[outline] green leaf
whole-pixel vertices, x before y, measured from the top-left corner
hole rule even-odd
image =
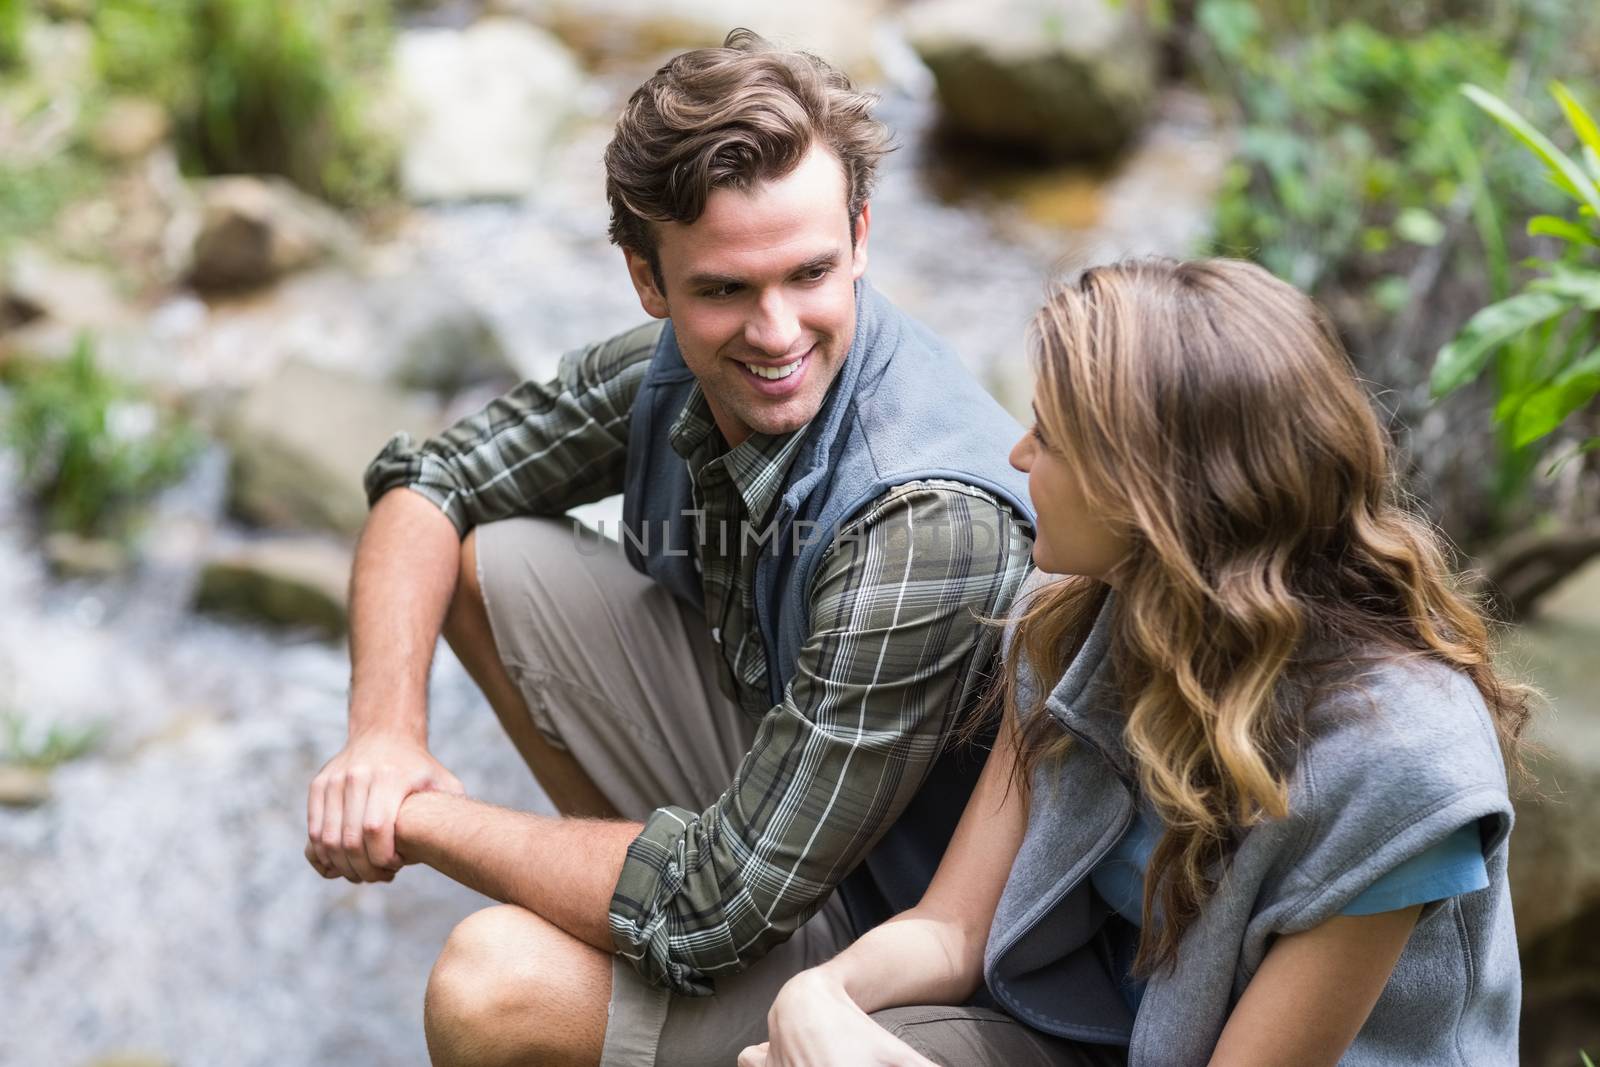
[[[1529,122],[1497,97],[1474,85],[1464,85],[1461,90],[1471,100],[1502,124],[1544,161],[1551,171],[1556,184],[1571,196],[1600,214],[1600,190],[1582,169]]]
[[[1582,143],[1592,151],[1600,152],[1600,128],[1592,117],[1561,82],[1555,81],[1550,84],[1550,91],[1557,101],[1570,124]]]
[[[1253,6],[1243,0],[1204,0],[1197,12],[1197,22],[1224,57],[1237,57],[1261,32],[1261,17]]]
[[[1556,264],[1548,277],[1535,280],[1527,286],[1527,291],[1547,293],[1560,297],[1590,311],[1600,310],[1600,271],[1574,269]]]
[[[1477,377],[1493,352],[1501,345],[1530,327],[1557,317],[1570,309],[1571,302],[1554,294],[1543,292],[1525,292],[1483,308],[1471,317],[1457,337],[1441,349],[1436,358],[1431,378],[1431,392],[1436,397],[1445,396]]]
[[[1428,246],[1436,245],[1445,236],[1446,226],[1434,215],[1422,208],[1410,207],[1401,211],[1395,221],[1394,230],[1402,239],[1417,245]]]
[[[1564,372],[1548,385],[1534,391],[1517,409],[1511,421],[1511,439],[1514,447],[1521,448],[1549,434],[1570,414],[1585,405],[1600,391],[1600,348],[1597,348]]]
[[[1552,236],[1571,242],[1600,247],[1600,240],[1587,229],[1569,220],[1550,215],[1540,215],[1530,219],[1526,232],[1531,236]]]

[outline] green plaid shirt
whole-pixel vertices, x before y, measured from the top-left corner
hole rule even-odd
[[[754,546],[738,535],[742,522],[763,526],[796,453],[801,434],[755,435],[729,450],[698,387],[669,432],[671,447],[686,459],[705,526],[697,551],[709,632],[719,648],[720,687],[761,722],[730,788],[705,812],[667,806],[654,811],[630,848],[610,906],[614,947],[648,979],[683,994],[707,994],[715,975],[737,973],[786,939],[816,911],[917,792],[957,718],[984,686],[999,634],[978,620],[1004,613],[1028,569],[1029,541],[1009,509],[975,487],[948,481],[913,482],[889,490],[848,523],[818,571],[811,595],[811,630],[781,704],[769,705],[766,658],[753,611]],[[408,486],[437,503],[463,535],[474,525],[518,515],[554,515],[623,490],[629,412],[661,329],[657,322],[563,356],[554,381],[526,383],[416,448],[403,434],[391,441],[366,472],[370,501],[396,486]]]

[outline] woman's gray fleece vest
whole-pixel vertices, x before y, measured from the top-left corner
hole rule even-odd
[[[1006,456],[1021,429],[940,341],[862,281],[856,284],[857,321],[853,344],[819,412],[807,426],[768,526],[754,535],[762,539],[754,580],[755,611],[767,657],[770,701],[780,703],[810,626],[810,582],[839,528],[892,486],[925,479],[947,479],[972,485],[993,495],[1031,526],[1025,477],[1010,467]],[[663,331],[631,412],[623,516],[628,535],[622,539],[630,562],[685,602],[703,610],[701,576],[695,569],[697,524],[687,464],[670,445],[668,432],[692,394],[695,378],[684,363],[670,322]],[[981,754],[951,752],[941,758],[906,811],[840,889],[858,932],[916,903],[930,880],[981,768]]]
[[[1516,1063],[1521,975],[1506,870],[1512,812],[1502,760],[1488,710],[1468,677],[1433,661],[1389,659],[1327,695],[1307,719],[1308,732],[1290,782],[1290,816],[1255,826],[1245,834],[1214,896],[1181,941],[1175,966],[1152,975],[1135,1020],[1120,991],[1105,928],[1109,909],[1092,890],[1087,874],[1123,834],[1133,818],[1134,764],[1122,741],[1123,712],[1109,666],[1113,595],[1103,609],[1083,649],[1047,697],[1046,709],[1075,740],[1060,763],[1041,763],[1033,777],[1027,830],[996,911],[986,948],[985,977],[989,990],[1007,1012],[1038,1029],[1080,1041],[1129,1046],[1129,1067],[1198,1067],[1207,1063],[1231,1011],[1277,937],[1310,929],[1336,915],[1378,877],[1470,822],[1479,824],[1490,880],[1488,888],[1427,905],[1372,1013],[1340,1061],[1341,1067]],[[1026,670],[1018,694],[1023,707],[1037,698]],[[1028,597],[1042,575],[1018,595]]]

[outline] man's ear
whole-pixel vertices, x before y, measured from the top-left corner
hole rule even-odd
[[[855,223],[854,242],[852,257],[852,280],[859,280],[866,271],[868,259],[868,239],[870,228],[870,203],[864,202]]]
[[[624,253],[630,277],[644,311],[654,318],[669,318],[669,310],[665,295],[657,283],[657,271],[646,257],[634,250],[625,248]]]

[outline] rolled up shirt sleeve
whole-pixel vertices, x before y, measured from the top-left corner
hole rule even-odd
[[[766,714],[730,788],[703,813],[671,806],[655,810],[629,849],[613,898],[610,919],[614,946],[647,980],[686,995],[709,995],[715,975],[738,973],[788,937],[816,912],[913,798],[940,753],[962,709],[969,708],[985,683],[999,633],[981,620],[1003,613],[1026,574],[1031,543],[1010,511],[982,492],[956,483],[926,482],[897,487],[844,529],[822,564],[812,589],[810,631],[783,699]]]
[[[393,437],[365,471],[364,484],[370,506],[393,487],[408,487],[435,503],[450,519],[461,537],[476,525],[520,515],[561,515],[569,509],[622,491],[630,411],[663,325],[657,321],[562,355],[553,381],[527,381],[436,436],[416,445],[405,432]]]

